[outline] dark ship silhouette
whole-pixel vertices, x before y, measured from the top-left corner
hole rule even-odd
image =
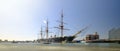
[[[60,37],[56,37],[56,34],[54,37],[48,38],[48,31],[49,33],[48,26],[48,21],[47,19],[46,26],[46,38],[44,40],[42,37],[42,33],[43,35],[42,30],[42,26],[41,29],[41,39],[36,40],[39,42],[43,42],[44,44],[48,44],[52,42],[55,43],[62,43],[63,42],[72,43],[72,42],[76,37],[76,36],[86,29],[88,27],[86,27],[83,29],[79,31],[71,36],[63,36],[63,30],[65,30],[64,27],[63,17],[63,13],[62,11],[61,18],[61,22],[59,23],[61,23],[59,27],[54,27],[60,29],[61,31],[61,36]]]

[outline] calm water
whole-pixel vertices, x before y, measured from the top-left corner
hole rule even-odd
[[[120,51],[120,44],[114,43],[75,43],[61,44],[55,43],[57,44],[53,43],[55,44],[46,44],[32,43],[27,43],[29,44],[25,43],[21,44],[20,43],[16,43],[12,44],[13,43],[0,43],[0,51]]]

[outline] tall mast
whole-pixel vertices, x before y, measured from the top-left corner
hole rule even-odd
[[[64,27],[63,22],[63,11],[62,9],[61,18],[61,26],[60,24],[61,32],[61,37],[63,37],[63,31]]]
[[[59,27],[54,27],[60,29],[61,33],[60,31],[61,35],[62,38],[63,36],[64,30],[69,30],[70,29],[65,29],[64,27],[64,25],[63,16],[64,18],[63,13],[63,9],[61,12],[61,18]]]
[[[41,26],[41,32],[40,30],[41,34],[40,32],[41,36],[41,39],[44,38],[42,37],[43,35],[42,31],[43,33],[42,28]]]
[[[49,32],[48,27],[48,18],[46,24],[47,24],[46,27],[46,37],[48,40],[48,30]]]

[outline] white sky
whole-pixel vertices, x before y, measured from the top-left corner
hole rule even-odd
[[[33,8],[32,8],[34,3],[36,3],[31,1],[33,0],[0,0],[0,39],[1,39],[5,40],[3,39],[14,40],[12,39],[17,40],[22,40],[29,39],[27,40],[33,39],[33,37],[29,38],[31,37],[27,37],[28,34],[30,30],[29,29],[31,26],[32,28],[32,23],[31,23],[33,18],[31,14],[28,12],[32,9],[35,9]]]

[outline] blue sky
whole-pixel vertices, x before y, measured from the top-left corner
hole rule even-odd
[[[116,27],[120,27],[120,8],[119,0],[0,0],[0,39],[17,40],[30,40],[37,39],[38,37],[39,32],[40,34],[40,30],[41,24],[44,29],[45,29],[45,23],[42,22],[45,21],[48,17],[49,22],[50,32],[53,32],[48,34],[51,35],[58,34],[59,32],[60,31],[54,28],[52,28],[57,26],[60,24],[56,21],[59,20],[60,20],[61,9],[62,10],[63,8],[64,18],[64,22],[68,23],[64,26],[69,29],[70,29],[69,31],[65,30],[64,35],[72,35],[79,30],[89,25],[91,26],[84,32],[79,35],[77,39],[82,39],[88,34],[93,34],[94,32],[98,32],[100,36],[100,38],[105,39],[103,38],[108,38],[108,31],[113,28]]]

